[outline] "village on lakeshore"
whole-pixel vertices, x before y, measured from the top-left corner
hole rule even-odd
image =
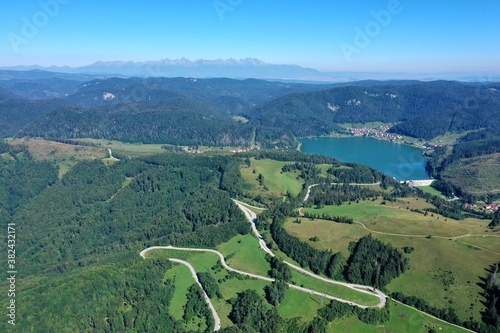
[[[349,132],[353,136],[359,136],[372,137],[377,139],[384,140],[394,141],[401,140],[403,137],[400,135],[388,133],[386,132],[389,130],[389,126],[382,125],[377,128],[369,128],[365,127],[359,128],[351,128]]]

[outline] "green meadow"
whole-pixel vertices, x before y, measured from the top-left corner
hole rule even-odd
[[[233,268],[243,271],[263,276],[267,276],[270,269],[270,265],[265,258],[265,252],[260,248],[256,237],[252,234],[248,234],[246,235],[239,235],[233,238],[229,241],[218,246],[217,248],[224,256],[228,265]]]
[[[435,214],[426,216],[410,210],[428,205],[425,201],[405,198],[402,202],[381,205],[381,200],[347,204],[340,206],[326,206],[320,209],[307,208],[303,210],[318,214],[343,215],[351,217],[357,222],[363,223],[371,231],[367,230],[360,224],[343,224],[317,219],[301,218],[301,224],[295,223],[291,217],[285,225],[288,232],[313,246],[322,249],[328,249],[334,252],[340,251],[348,256],[348,242],[355,241],[370,233],[375,237],[398,248],[409,247],[413,248],[413,253],[405,254],[410,260],[410,269],[389,284],[386,289],[391,292],[398,291],[425,299],[431,305],[442,308],[454,307],[462,320],[474,319],[479,321],[484,310],[481,283],[483,278],[487,275],[486,268],[500,260],[500,238],[486,227],[488,221],[472,219],[458,221]],[[320,239],[315,243],[308,239],[317,235]]]
[[[301,179],[297,179],[299,171],[282,173],[281,170],[282,166],[293,162],[284,162],[267,159],[255,160],[257,159],[252,158],[250,167],[243,166],[240,170],[241,174],[245,181],[253,187],[259,189],[261,187],[257,178],[260,173],[264,178],[264,184],[268,189],[271,194],[280,196],[289,192],[294,195],[300,194],[304,181]]]
[[[437,196],[441,198],[446,198],[441,192],[430,186],[419,186],[418,188],[422,190],[425,193],[429,193],[429,194]]]
[[[409,198],[399,199],[396,203],[386,202],[379,198],[374,201],[368,200],[357,203],[345,204],[338,206],[325,206],[321,209],[309,208],[305,208],[302,210],[316,214],[323,214],[341,216],[347,216],[353,218],[355,222],[361,223],[371,230],[376,232],[415,235],[428,235],[444,237],[454,237],[464,235],[469,233],[478,234],[484,233],[489,222],[485,220],[469,219],[459,221],[444,217],[438,214],[430,213],[426,216],[422,213],[412,212],[411,209],[420,209],[433,207],[431,204],[427,203],[423,199]]]
[[[243,276],[239,274],[228,272],[218,262],[218,256],[213,253],[205,252],[185,251],[166,249],[160,249],[148,252],[147,258],[165,259],[174,258],[185,260],[192,264],[197,272],[209,272],[218,282],[223,299],[211,299],[220,317],[223,325],[229,326],[231,322],[228,317],[232,307],[227,301],[246,289],[252,289],[264,297],[264,289],[269,282]],[[250,234],[236,236],[229,241],[220,245],[217,249],[223,253],[228,264],[233,268],[266,276],[270,268],[269,264],[265,259],[265,252],[259,249],[257,238]],[[349,288],[321,281],[299,272],[292,270],[292,283],[308,288],[365,305],[377,305],[379,300],[376,296],[358,292]],[[286,318],[300,317],[304,321],[310,321],[315,315],[315,311],[320,308],[323,301],[325,305],[329,301],[318,296],[291,289],[288,289],[284,303],[278,306],[278,311]],[[166,272],[165,279],[175,279],[176,291],[169,311],[175,319],[180,319],[184,313],[183,308],[187,300],[186,295],[189,287],[195,282],[186,266],[175,264],[173,268]],[[279,254],[290,262],[294,261]]]
[[[454,333],[467,332],[464,328],[457,327],[442,321],[419,312],[419,311],[405,305],[394,302],[390,303],[391,312],[390,319],[386,322],[380,325],[369,325],[360,321],[355,315],[348,318],[332,322],[329,326],[328,333],[347,332],[379,333],[384,332],[390,333],[394,332],[415,333],[427,333],[432,329],[438,332]]]

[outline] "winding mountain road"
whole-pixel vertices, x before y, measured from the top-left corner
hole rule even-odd
[[[253,278],[263,280],[269,282],[274,282],[275,279],[246,272],[232,268],[226,263],[223,254],[218,251],[211,249],[187,248],[175,247],[170,245],[168,246],[152,246],[141,251],[140,256],[145,259],[146,255],[149,251],[163,249],[170,250],[201,252],[210,252],[218,255],[222,266],[227,270],[233,272]],[[321,296],[325,298],[345,303],[362,308],[383,307],[385,304],[385,294],[383,298],[383,306],[382,301],[375,306],[368,306],[360,304],[347,300],[323,293],[310,289],[302,287],[289,283],[288,282],[288,287],[310,294]],[[322,278],[304,270],[309,275],[320,279],[326,282],[334,281],[324,278]],[[376,295],[366,290],[360,290],[356,288],[352,288],[357,291],[367,293],[374,296]],[[170,258],[169,260],[180,262],[183,260],[176,259]],[[360,286],[363,288],[372,288],[370,287]],[[293,265],[291,266],[297,269],[298,267]]]
[[[327,299],[334,300],[354,306],[362,308],[381,308],[385,306],[388,296],[373,287],[343,282],[330,279],[317,275],[291,263],[284,261],[283,262],[292,268],[304,274],[306,274],[316,279],[329,283],[341,285],[359,292],[377,296],[380,300],[378,304],[374,306],[366,306],[330,295],[288,283],[289,287],[306,293],[323,297]],[[216,250],[211,249],[189,248],[183,248],[170,246],[153,246],[145,249],[140,252],[140,256],[146,260],[146,255],[149,251],[161,249],[185,251],[206,252],[210,252],[215,254],[219,257],[221,264],[226,270],[254,278],[270,282],[274,282],[274,279],[267,277],[238,270],[231,267],[227,264],[222,253]],[[252,231],[259,240],[260,248],[272,256],[276,255],[269,249],[255,226],[256,214],[245,206],[242,202],[232,199],[235,204],[241,209],[252,226]],[[169,260],[185,265],[189,268],[193,277],[203,291],[204,297],[212,312],[215,321],[214,332],[216,332],[221,328],[220,319],[208,296],[197,278],[196,272],[190,263],[186,261],[174,258],[169,258]],[[422,313],[437,319],[427,313],[417,310]],[[438,319],[441,321],[450,324],[444,320]],[[461,326],[452,325],[463,329]]]
[[[235,203],[243,212],[248,220],[251,224],[252,232],[253,230],[254,235],[258,238],[260,247],[262,249],[266,252],[271,256],[273,257],[275,256],[273,252],[267,247],[267,245],[262,236],[258,231],[255,224],[256,218],[256,214],[251,210],[244,206],[244,203],[234,199],[232,199]]]
[[[214,332],[215,332],[219,331],[221,327],[221,323],[220,318],[213,305],[211,301],[203,287],[199,281],[196,272],[193,267],[189,262],[182,260],[174,258],[169,258],[170,261],[179,263],[184,265],[188,267],[193,277],[202,290],[203,296],[211,311],[214,318]]]
[[[293,264],[286,261],[282,261],[290,267],[304,274],[306,274],[316,279],[329,283],[343,286],[349,288],[358,292],[364,293],[372,295],[376,294],[380,301],[375,307],[379,308],[383,308],[386,303],[387,296],[379,290],[371,287],[355,284],[348,283],[326,278],[313,273]],[[255,224],[256,214],[252,211],[243,205],[243,203],[237,200],[232,199],[244,213],[247,218],[251,224],[253,232],[258,239],[261,249],[268,253],[273,257],[275,256],[273,252],[268,248],[260,233],[258,231]],[[361,306],[348,301],[343,301],[366,309],[366,306]]]

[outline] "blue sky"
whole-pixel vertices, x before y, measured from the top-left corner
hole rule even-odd
[[[0,66],[29,65],[82,66],[98,61],[127,60],[138,61],[181,58],[196,59],[257,58],[269,63],[295,64],[327,71],[408,72],[412,73],[449,72],[475,72],[500,73],[500,1],[402,0],[293,0],[289,1],[269,0],[124,0],[120,1],[74,0],[21,1],[3,1],[0,16]]]

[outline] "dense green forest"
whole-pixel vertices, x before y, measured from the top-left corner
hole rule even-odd
[[[43,117],[44,116],[61,109],[68,109],[71,105],[71,103],[59,99],[43,100],[31,100],[15,95],[8,91],[0,88],[0,125],[0,138],[17,135],[22,128],[30,123]]]
[[[100,161],[81,161],[60,179],[53,163],[35,161],[25,148],[1,144],[0,204],[3,220],[15,224],[18,237],[16,252],[16,264],[19,268],[16,299],[19,305],[16,330],[25,332],[35,328],[40,332],[70,332],[81,331],[112,332],[123,331],[123,327],[140,332],[154,331],[183,332],[182,326],[169,316],[167,311],[174,286],[170,281],[161,282],[170,264],[157,261],[144,261],[137,255],[145,246],[169,244],[212,247],[237,235],[248,233],[250,225],[230,198],[241,190],[237,160],[225,157],[197,157],[169,154],[140,159],[126,159],[107,166]],[[207,318],[207,327],[211,326],[211,317],[199,306],[193,291],[193,310],[195,315]],[[4,332],[10,326],[3,320],[0,327]]]
[[[405,272],[408,266],[409,260],[403,257],[402,253],[390,245],[380,242],[369,235],[362,238],[357,242],[352,242],[349,246],[351,253],[345,273],[347,280],[355,283],[367,285],[372,285],[378,288],[385,286],[394,278]]]
[[[82,76],[72,75],[58,75],[55,73],[47,73],[46,77],[33,78],[33,73],[22,75],[23,72],[6,71],[0,70],[0,78],[3,76],[4,79],[0,79],[0,83],[0,87],[9,91],[16,95],[33,100],[38,100],[58,98],[64,98],[64,96],[70,94],[78,87],[82,85],[82,80],[86,81],[92,79],[92,76],[80,75]],[[27,76],[29,77],[21,78],[23,76]],[[10,79],[5,79],[7,77]]]
[[[330,88],[334,84],[323,84],[315,85],[300,83],[285,83],[254,79],[239,80],[226,78],[200,79],[188,78],[166,78],[160,77],[136,78],[111,78],[104,80],[100,79],[82,83],[73,93],[66,97],[69,101],[84,107],[90,107],[138,102],[149,100],[154,101],[163,101],[181,97],[193,97],[206,102],[228,113],[242,112],[244,110],[249,110],[255,105],[295,92],[313,91]],[[103,91],[113,94],[117,98],[109,99],[103,99]]]
[[[338,123],[365,123],[375,121],[390,123],[398,123],[390,130],[393,132],[419,138],[429,139],[447,132],[457,132],[476,129],[490,129],[498,127],[492,119],[498,114],[500,100],[497,95],[499,87],[497,83],[481,84],[473,84],[443,81],[419,82],[407,85],[394,85],[365,87],[351,86],[306,93],[297,93],[278,98],[260,106],[247,115],[255,124],[264,124],[270,126],[289,129],[297,136],[328,134],[336,129]],[[478,91],[482,92],[479,99]]]
[[[333,185],[327,184],[316,186],[312,188],[310,197],[308,200],[308,204],[312,204],[320,207],[326,205],[342,205],[343,202],[355,201],[359,199],[364,200],[368,198],[375,197],[380,194],[380,192],[368,188],[350,185],[347,182],[342,185]]]
[[[273,244],[304,267],[332,278],[375,286],[381,288],[407,269],[409,260],[398,250],[369,236],[363,237],[349,247],[350,256],[319,250],[287,233],[282,224],[289,216],[297,216],[296,208],[301,206],[307,185],[315,181],[347,181],[344,185],[315,186],[310,196],[320,204],[328,197],[338,195],[347,201],[363,194],[363,187],[348,185],[351,176],[380,181],[388,187],[385,191],[365,193],[367,197],[385,195],[387,200],[409,195],[420,195],[428,200],[439,200],[382,176],[370,169],[356,164],[344,165],[332,158],[278,150],[260,151],[239,156],[194,156],[186,154],[169,153],[139,158],[126,158],[106,164],[98,160],[79,162],[60,178],[54,162],[35,160],[25,147],[11,145],[1,142],[0,147],[2,170],[0,177],[0,204],[2,216],[6,222],[15,223],[19,239],[16,250],[17,265],[21,268],[17,280],[16,301],[19,305],[15,327],[17,331],[62,332],[89,331],[100,332],[147,331],[185,332],[187,322],[199,322],[197,332],[208,332],[213,326],[213,319],[196,285],[189,288],[182,321],[175,320],[167,311],[175,291],[175,282],[164,278],[164,274],[173,265],[164,260],[142,260],[137,254],[146,247],[156,245],[196,246],[213,248],[239,234],[247,234],[251,227],[230,197],[243,197],[248,187],[243,184],[239,171],[240,165],[250,158],[272,158],[286,162],[281,172],[298,172],[299,178],[305,181],[303,191],[296,197],[290,195],[274,200],[258,219],[258,227],[270,231]],[[243,291],[230,301],[231,310],[229,316],[235,326],[222,328],[221,332],[324,332],[332,320],[354,316],[367,324],[381,324],[389,318],[390,305],[382,310],[362,309],[332,302],[326,305],[311,322],[301,322],[297,319],[283,319],[275,308],[284,301],[291,276],[290,268],[278,258],[268,256],[270,275],[278,280],[262,289],[264,297],[252,290]],[[198,272],[198,278],[211,298],[221,298],[218,282],[210,273]],[[492,270],[485,287],[489,304],[496,304],[498,291],[493,283],[496,270]],[[331,164],[329,178],[320,178],[318,164]],[[484,317],[484,322],[495,322],[499,316],[489,312]],[[454,203],[435,202],[445,211]],[[337,168],[351,171],[341,174],[330,174]],[[0,330],[12,329],[7,323],[1,322]],[[471,321],[468,325],[482,325]]]
[[[134,142],[197,146],[240,146],[249,147],[253,144],[263,147],[288,149],[296,146],[298,137],[325,135],[347,132],[341,125],[348,123],[384,122],[394,124],[388,131],[421,139],[429,140],[447,133],[464,133],[449,153],[445,148],[436,148],[426,168],[432,177],[448,183],[449,192],[462,196],[472,195],[468,201],[481,200],[490,201],[500,196],[496,191],[485,191],[478,185],[467,188],[448,171],[460,166],[463,159],[500,152],[500,124],[492,119],[498,119],[500,104],[498,83],[471,83],[444,81],[423,82],[415,81],[368,81],[345,84],[325,84],[319,85],[251,80],[172,78],[109,78],[81,82],[82,76],[71,80],[67,76],[63,79],[57,77],[22,80],[15,79],[2,81],[0,95],[0,118],[6,125],[0,132],[0,136],[35,136],[57,140],[64,140],[85,137]],[[333,169],[331,173],[336,176],[343,172],[347,182],[381,181],[373,177]],[[16,92],[32,100],[11,94]],[[488,174],[489,170],[477,171]],[[51,96],[60,99],[47,99]]]
[[[3,91],[0,98],[10,102],[10,109],[6,110],[6,118],[33,108],[38,110],[37,115],[29,113],[15,120],[19,123],[3,135],[12,134],[32,123],[17,135],[27,134],[55,138],[91,137],[113,139],[131,142],[148,142],[193,145],[249,145],[251,134],[256,129],[256,140],[263,146],[290,147],[298,136],[321,135],[346,131],[338,125],[346,123],[363,123],[375,121],[395,124],[390,131],[418,138],[430,139],[448,132],[460,132],[474,130],[483,130],[487,133],[498,130],[498,122],[490,121],[498,115],[500,100],[497,95],[500,88],[496,83],[466,83],[446,81],[422,82],[415,81],[401,82],[369,82],[353,83],[347,86],[339,84],[322,85],[292,84],[254,80],[171,78],[110,78],[82,83],[68,94],[60,81],[28,81],[24,90],[17,81],[2,86],[27,96],[33,95],[32,90],[38,86],[54,90],[54,96],[64,96],[63,100],[29,101]],[[235,122],[234,116],[241,116],[249,122]],[[32,122],[52,111],[36,124]],[[69,86],[74,87],[78,81],[70,81]]]
[[[432,177],[448,183],[449,191],[460,196],[470,196],[468,201],[482,200],[489,201],[499,197],[496,183],[488,190],[481,188],[480,181],[487,181],[489,170],[479,170],[479,183],[468,187],[455,177],[463,159],[500,152],[500,126],[497,120],[500,108],[499,83],[471,83],[448,81],[421,82],[417,81],[364,81],[339,84],[313,84],[273,82],[252,79],[238,80],[220,78],[208,79],[178,78],[117,78],[95,79],[80,75],[49,76],[33,73],[31,77],[17,73],[0,82],[0,119],[6,124],[0,132],[0,136],[37,136],[56,140],[86,137],[133,142],[196,146],[240,146],[249,147],[253,144],[263,147],[288,149],[296,146],[298,137],[328,135],[333,132],[347,133],[342,124],[381,122],[393,124],[389,132],[429,141],[440,135],[452,133],[463,135],[449,150],[436,148],[427,167]],[[361,182],[359,175],[351,174],[346,179],[351,182]]]
[[[215,146],[234,145],[249,146],[252,134],[253,128],[232,120],[210,105],[192,98],[179,98],[166,102],[149,102],[149,101],[90,109],[73,108],[57,111],[23,129],[22,134],[39,137],[65,139],[86,137],[99,138],[129,142],[156,143],[166,143],[180,145],[204,145]]]

